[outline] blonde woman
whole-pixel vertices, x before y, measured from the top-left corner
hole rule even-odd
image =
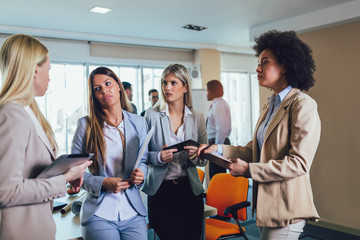
[[[152,108],[146,111],[145,118],[150,128],[154,126],[155,130],[149,145],[149,174],[144,184],[143,191],[149,195],[148,201],[149,219],[151,225],[162,240],[171,239],[196,239],[200,239],[202,228],[204,206],[202,196],[204,190],[198,176],[196,166],[204,166],[207,161],[198,159],[189,159],[197,152],[197,147],[191,146],[185,147],[186,151],[178,152],[174,149],[164,150],[163,148],[183,141],[191,139],[201,143],[206,143],[207,139],[204,116],[192,108],[191,89],[188,74],[185,67],[179,64],[172,64],[164,69],[161,79],[161,97],[159,102]]]
[[[33,96],[43,96],[46,92],[49,80],[50,61],[46,47],[33,37],[26,35],[15,35],[8,38],[3,44],[0,52],[1,58],[0,67],[3,79],[3,83],[0,95],[0,172],[0,239],[42,239],[47,240],[55,238],[56,227],[52,217],[52,199],[65,196],[66,182],[71,182],[76,188],[80,186],[86,167],[90,165],[91,161],[72,168],[64,174],[46,179],[37,179],[38,174],[55,159],[56,144],[52,130],[49,124],[41,113],[35,101]]]
[[[94,153],[94,163],[90,168],[90,173],[86,173],[84,177],[84,187],[86,191],[86,197],[80,213],[80,219],[82,226],[82,234],[85,240],[97,239],[126,240],[138,240],[147,239],[147,231],[145,217],[147,213],[142,201],[139,189],[147,173],[147,150],[143,155],[139,165],[135,166],[139,151],[145,139],[147,132],[146,122],[141,116],[127,112],[131,108],[127,99],[124,88],[120,80],[113,71],[105,67],[99,67],[92,71],[89,77],[89,96],[90,115],[80,119],[73,141],[72,153]]]

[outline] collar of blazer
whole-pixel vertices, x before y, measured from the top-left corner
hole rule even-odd
[[[47,137],[47,136],[39,122],[35,115],[29,106],[25,106],[24,109],[27,113],[31,119],[34,125],[38,136],[43,143],[46,147],[50,153],[52,157],[52,161],[53,160],[56,158],[54,150],[53,150],[48,138]]]
[[[126,176],[130,175],[136,161],[139,150],[139,145],[140,147],[141,142],[134,142],[138,140],[140,141],[140,139],[136,137],[138,135],[135,129],[136,129],[132,120],[131,121],[132,116],[127,111],[123,111],[124,130],[125,142],[125,149],[123,157],[124,176]]]
[[[165,112],[159,109],[159,112],[161,116],[160,119],[161,124],[163,132],[163,138],[165,141],[165,145],[166,143],[169,147],[171,145],[170,138],[170,127],[169,120]],[[190,110],[192,114],[187,114],[185,117],[184,123],[185,129],[185,133],[184,140],[188,140],[191,139],[193,130],[194,122],[194,117],[195,115],[192,109],[190,109]]]
[[[280,105],[274,117],[270,123],[264,138],[264,144],[270,134],[275,128],[284,116],[287,111],[289,105],[293,100],[300,92],[300,90],[296,88],[292,88]]]

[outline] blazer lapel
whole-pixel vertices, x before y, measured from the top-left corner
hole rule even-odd
[[[130,122],[127,112],[123,111],[124,130],[125,142],[123,161],[124,176],[122,177],[125,177],[130,174],[131,174],[132,171],[138,155],[139,149],[140,148],[136,147],[140,145],[140,141],[138,137],[136,137],[136,133],[131,123]]]
[[[45,146],[48,150],[51,155],[53,161],[56,158],[55,153],[43,129],[38,120],[29,106],[25,106],[27,107],[24,107],[25,111],[27,112],[31,119],[34,125],[38,136],[41,141]]]
[[[161,114],[160,122],[161,124],[163,136],[164,141],[165,139],[165,144],[169,145],[167,146],[171,145],[170,138],[170,129],[169,122],[168,118],[165,113],[161,112],[160,114]]]
[[[193,138],[192,137],[194,129],[193,130],[194,122],[194,114],[188,114],[185,118],[184,122],[185,126],[185,133],[184,140],[188,140]],[[197,142],[197,139],[196,140]]]
[[[282,119],[284,116],[286,114],[288,105],[290,104],[292,100],[300,91],[299,89],[294,88],[290,90],[290,91],[283,101],[280,105],[278,110],[273,119],[270,123],[265,136],[264,140],[264,144],[270,134],[275,128]]]

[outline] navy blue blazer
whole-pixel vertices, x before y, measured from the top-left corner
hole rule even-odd
[[[138,154],[147,134],[147,128],[145,120],[140,116],[123,110],[125,135],[126,142],[124,156],[124,176],[129,176],[133,170]],[[97,208],[103,200],[105,193],[102,189],[102,183],[107,174],[103,165],[101,157],[100,158],[99,175],[94,175],[89,173],[85,173],[83,187],[86,191],[86,195],[80,213],[80,220],[82,224],[86,223],[94,214]],[[87,121],[85,116],[84,118],[79,119],[77,128],[72,143],[72,153],[86,153],[85,147],[86,141],[86,131]],[[133,185],[124,191],[130,203],[138,214],[142,216],[147,216],[147,212],[143,204],[138,185]],[[142,157],[138,167],[143,171],[145,179],[148,171],[146,163],[148,152],[146,148],[146,150]]]

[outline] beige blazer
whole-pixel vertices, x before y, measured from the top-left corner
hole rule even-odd
[[[0,240],[21,239],[45,239],[43,240],[55,239],[55,235],[56,227],[52,215],[52,207],[51,200],[58,197],[65,196],[65,189],[66,181],[63,175],[47,179],[36,179],[36,176],[47,166],[51,163],[54,153],[49,145],[37,132],[34,124],[29,115],[24,109],[24,107],[14,103],[8,103],[0,107],[0,172]]]
[[[285,98],[281,104],[273,119],[269,124],[261,151],[260,151],[256,137],[259,126],[265,119],[268,111],[268,104],[266,104],[257,124],[253,139],[245,146],[238,146],[238,147],[223,145],[223,155],[228,158],[240,158],[250,163],[249,166],[252,177],[254,181],[253,192],[253,212],[256,208],[256,222],[257,226],[275,227],[283,227],[296,222],[300,219],[318,220],[319,216],[314,205],[309,173],[311,165],[319,143],[320,138],[321,126],[316,103],[311,97],[297,89],[293,88]]]

